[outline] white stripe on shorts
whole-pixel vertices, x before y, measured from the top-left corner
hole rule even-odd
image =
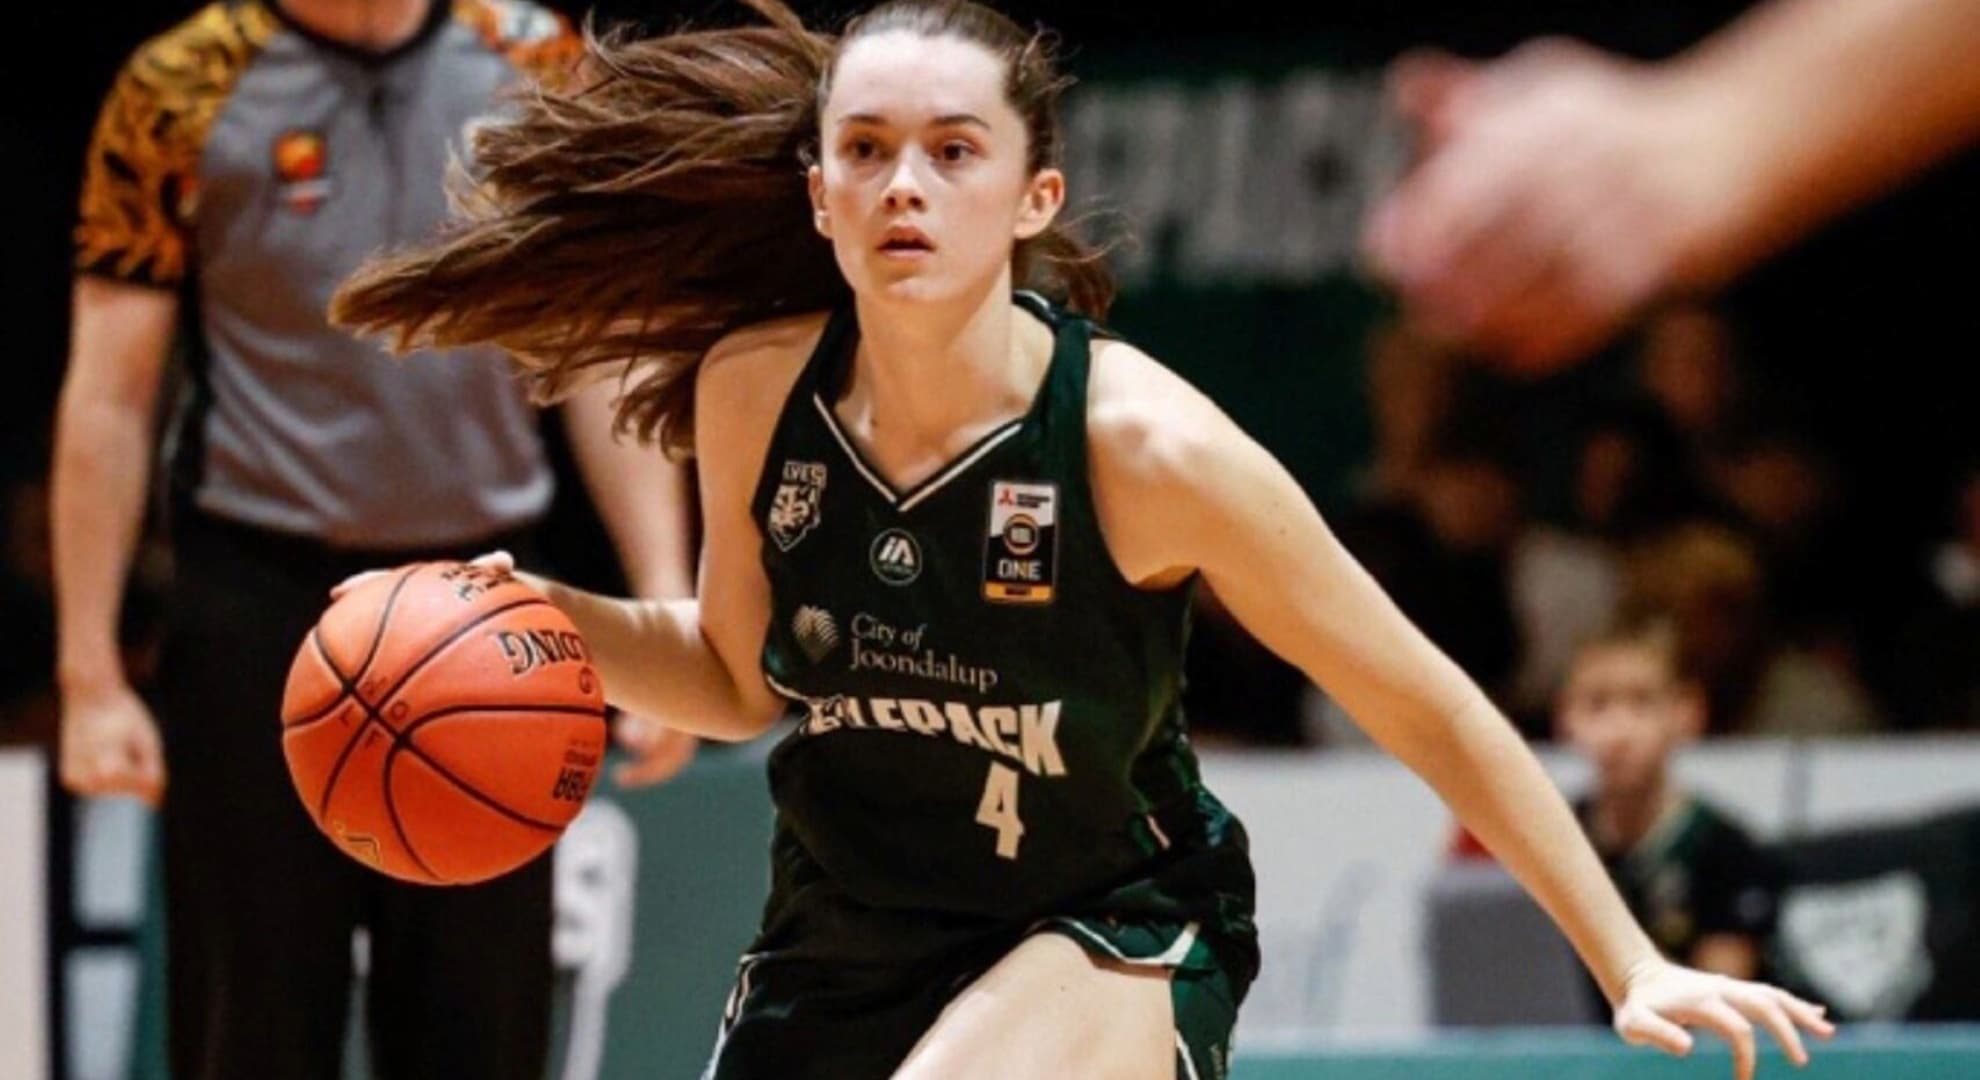
[[[1200,1080],[1190,1049],[1178,1030],[1175,1034],[1175,1040],[1178,1054],[1183,1066],[1185,1080]]]

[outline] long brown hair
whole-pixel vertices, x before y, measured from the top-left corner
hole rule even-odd
[[[853,20],[839,39],[809,31],[781,0],[744,0],[769,26],[680,32],[641,40],[586,31],[586,63],[569,87],[541,86],[522,96],[512,117],[483,127],[472,137],[476,176],[456,167],[450,180],[458,218],[432,245],[371,261],[332,300],[331,320],[359,332],[388,334],[397,350],[495,343],[515,356],[539,401],[557,401],[595,369],[625,372],[618,423],[677,452],[692,447],[692,374],[712,344],[736,329],[780,316],[827,309],[851,297],[828,242],[814,231],[804,171],[816,158],[818,118],[840,50],[861,36],[895,30],[974,41],[1006,60],[1007,98],[1026,121],[1031,169],[1057,166],[1061,149],[1056,103],[1071,81],[1057,74],[1051,39],[969,0],[893,0]],[[1074,310],[1102,319],[1114,296],[1112,280],[1099,256],[1058,225],[1014,249],[1014,280],[1060,296]]]

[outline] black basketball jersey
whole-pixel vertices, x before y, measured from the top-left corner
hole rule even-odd
[[[760,947],[854,960],[905,960],[1058,917],[1108,924],[1124,920],[1183,925],[1231,954],[1241,971],[1255,968],[1251,874],[1242,827],[1201,784],[1178,702],[1193,581],[1167,591],[1142,590],[1123,578],[1103,540],[1089,480],[1085,421],[1092,324],[1022,292],[1022,309],[1053,327],[1057,345],[1034,404],[909,490],[895,490],[862,458],[831,410],[849,372],[859,330],[851,310],[835,313],[784,406],[754,499],[773,611],[761,663],[771,685],[790,702],[795,728],[772,753],[769,778],[778,813],[773,890]]]

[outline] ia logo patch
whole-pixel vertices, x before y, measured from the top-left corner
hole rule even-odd
[[[870,561],[873,571],[879,579],[890,585],[903,586],[911,583],[918,578],[922,568],[922,555],[917,541],[911,533],[899,528],[890,528],[878,535],[870,548]]]

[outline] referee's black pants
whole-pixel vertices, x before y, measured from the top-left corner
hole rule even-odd
[[[280,742],[280,708],[287,672],[300,642],[328,604],[328,588],[352,573],[430,557],[467,557],[499,544],[528,560],[528,535],[495,537],[462,551],[354,552],[251,529],[181,508],[173,530],[176,558],[157,704],[169,780],[162,810],[169,1003],[167,1017],[172,1073],[180,1080],[340,1079],[355,927],[368,927],[367,1037],[374,1075],[390,1080],[541,1078],[545,1070],[551,1003],[551,859],[547,854],[515,873],[477,887],[432,887],[401,883],[372,871],[336,849],[313,825],[287,773]]]

